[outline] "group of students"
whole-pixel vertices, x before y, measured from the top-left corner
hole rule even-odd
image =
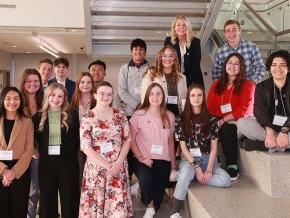
[[[39,195],[40,217],[54,218],[58,217],[58,194],[60,198],[61,216],[65,218],[82,217],[133,217],[133,211],[130,190],[130,184],[133,172],[137,177],[141,192],[141,200],[147,207],[143,218],[153,217],[163,201],[165,189],[174,190],[172,218],[178,218],[191,181],[196,177],[198,183],[218,187],[229,187],[232,180],[236,180],[239,174],[238,157],[238,132],[249,138],[244,141],[245,150],[268,150],[272,152],[286,150],[289,145],[290,109],[290,84],[288,72],[290,67],[290,57],[287,51],[278,51],[271,54],[266,64],[271,76],[262,82],[265,69],[261,56],[253,43],[239,38],[240,26],[237,21],[230,20],[225,23],[224,32],[228,42],[216,53],[213,76],[214,81],[206,97],[200,65],[201,52],[199,39],[193,36],[190,24],[185,16],[178,16],[173,20],[170,36],[165,39],[164,46],[157,54],[154,66],[150,67],[146,59],[146,42],[141,39],[134,39],[131,44],[131,53],[132,59],[121,67],[119,72],[117,94],[114,94],[112,85],[104,80],[106,75],[106,64],[99,60],[89,64],[89,72],[79,73],[76,83],[68,79],[69,61],[64,58],[58,58],[53,62],[47,59],[40,61],[38,69],[26,69],[22,76],[20,91],[14,87],[7,87],[2,90],[0,101],[0,135],[1,139],[0,160],[0,173],[2,181],[0,187],[0,217],[8,218],[35,217]],[[220,167],[217,161],[218,139],[225,155],[225,170]],[[55,78],[49,81],[54,66]]]

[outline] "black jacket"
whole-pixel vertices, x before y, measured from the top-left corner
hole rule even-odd
[[[80,124],[79,123],[78,112],[76,111],[70,111],[68,115],[69,115],[68,125],[69,127],[67,133],[65,128],[61,128],[61,146],[60,157],[69,161],[73,161],[78,160],[78,154],[80,145],[79,128]],[[41,158],[42,159],[48,156],[49,134],[49,124],[48,117],[45,123],[43,131],[39,131],[39,125],[41,118],[42,113],[40,112],[39,112],[34,115],[33,120],[34,125],[35,137],[39,150]]]
[[[272,124],[275,113],[274,108],[275,101],[274,100],[274,95],[273,91],[274,87],[273,79],[271,76],[270,78],[261,82],[256,85],[254,103],[254,115],[261,126],[264,127],[268,126],[278,132],[280,131],[281,127],[276,126]],[[286,82],[284,86],[285,86],[285,98],[286,102],[285,107],[286,113],[289,119],[285,122],[284,127],[290,127],[290,74],[288,73]]]
[[[65,87],[67,91],[68,102],[70,103],[72,99],[73,94],[75,89],[76,83],[74,81],[67,79],[66,78]],[[52,83],[57,82],[56,78],[54,78],[48,81],[48,85],[50,85]]]
[[[200,64],[201,58],[201,54],[200,39],[194,37],[192,40],[189,48],[186,48],[186,53],[184,56],[184,68],[185,72],[180,72],[185,74],[188,86],[193,83],[202,84],[200,85],[204,86],[204,82],[203,77],[201,70]],[[181,63],[181,56],[180,47],[178,41],[173,45],[171,42],[171,38],[167,37],[164,42],[164,45],[170,45],[176,50],[179,60],[180,65]]]

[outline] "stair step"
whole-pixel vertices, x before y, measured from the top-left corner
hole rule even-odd
[[[245,177],[241,177],[233,183],[231,187],[227,188],[217,188],[201,185],[195,183],[191,185],[188,194],[188,201],[190,212],[192,218],[208,218],[212,217],[217,218],[253,218],[251,217],[260,218],[265,218],[290,217],[290,199],[284,198],[272,198],[257,188],[255,184],[249,179]]]
[[[290,198],[290,173],[289,169],[290,163],[290,156],[289,152],[280,153],[274,153],[255,151],[248,152],[240,148],[241,173],[245,176],[249,178],[256,184],[259,189],[263,191],[267,194],[272,197],[285,198]]]

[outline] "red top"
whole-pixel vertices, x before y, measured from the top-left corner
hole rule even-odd
[[[245,81],[242,86],[242,90],[239,94],[235,94],[234,89],[233,91],[233,86],[229,89],[225,89],[222,94],[219,94],[215,92],[219,80],[214,82],[213,83],[210,89],[208,94],[207,101],[208,109],[210,113],[217,117],[223,117],[227,115],[228,114],[232,113],[233,116],[237,121],[239,118],[253,116],[254,93],[255,91],[255,83],[249,80],[245,80]],[[221,109],[221,105],[224,105],[229,103],[231,103],[232,111],[226,113],[222,113]]]

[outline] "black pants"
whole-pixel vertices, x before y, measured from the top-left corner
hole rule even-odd
[[[30,172],[29,167],[24,174],[18,179],[14,179],[10,186],[6,187],[4,187],[1,179],[0,184],[0,217],[3,218],[26,218],[27,216],[29,196],[30,186]],[[14,161],[2,161],[3,163],[7,165],[9,169],[12,168],[17,161],[13,160]]]
[[[81,151],[80,150],[78,154],[79,168],[79,177],[80,187],[82,183],[82,182],[84,167],[87,157],[85,153]]]
[[[60,156],[49,156],[47,157],[41,157],[39,164],[39,174],[40,196],[40,218],[58,218],[58,191],[60,196],[61,213],[63,218],[78,218],[79,200],[80,196],[79,173],[79,168],[77,155],[73,160],[65,160]]]
[[[225,155],[226,165],[237,165],[238,161],[238,147],[237,130],[237,126],[234,124],[226,123],[222,125],[219,131],[220,139],[223,150]]]
[[[170,173],[171,168],[171,164],[169,161],[161,160],[153,160],[153,163],[151,168],[144,164],[139,162],[135,157],[134,160],[134,172],[138,178],[139,183],[141,191],[141,200],[147,207],[153,199],[154,208],[157,210],[159,209],[161,204],[163,200],[164,195],[166,186],[168,184]]]
[[[128,170],[130,181],[132,178],[132,176],[134,172],[134,166],[133,168],[134,162],[134,155],[131,149],[129,149],[127,156],[128,166]],[[130,120],[131,116],[127,116],[128,121]]]

